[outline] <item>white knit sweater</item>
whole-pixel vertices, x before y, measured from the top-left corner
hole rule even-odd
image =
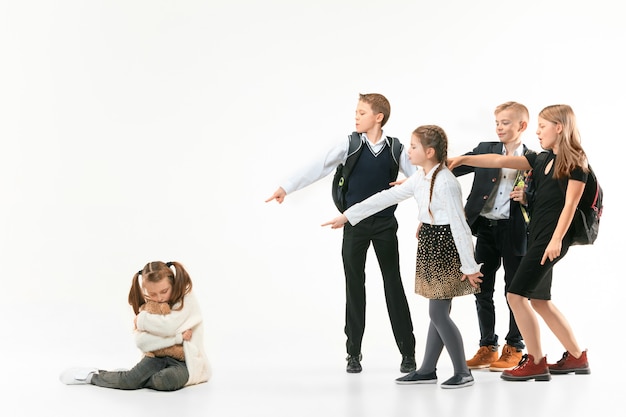
[[[135,332],[135,338],[138,348],[145,353],[182,343],[189,375],[189,379],[186,385],[192,385],[208,381],[211,376],[211,367],[204,349],[203,319],[199,305],[192,291],[184,297],[184,307],[177,311],[178,305],[173,306],[169,315],[150,314],[144,311],[140,312],[137,317],[137,328]],[[183,341],[182,334],[187,329],[192,329],[192,338],[188,341]]]

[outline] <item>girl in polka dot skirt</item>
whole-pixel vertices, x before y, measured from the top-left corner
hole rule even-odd
[[[387,190],[382,191],[351,207],[341,215],[322,225],[340,229],[348,221],[353,225],[384,208],[413,197],[418,202],[419,212],[418,245],[416,263],[415,292],[429,299],[429,312],[430,320],[424,356],[420,368],[395,380],[400,384],[429,384],[437,382],[436,365],[445,345],[453,364],[454,375],[441,384],[441,388],[460,388],[473,385],[474,379],[466,363],[463,341],[460,332],[450,316],[452,297],[478,293],[482,275],[474,257],[474,249],[472,235],[464,213],[461,184],[446,166],[448,145],[447,136],[441,127],[433,125],[425,125],[417,128],[412,134],[409,155],[411,163],[419,167],[416,173],[400,184]]]

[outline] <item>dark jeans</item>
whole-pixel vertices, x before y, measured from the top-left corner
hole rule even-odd
[[[131,369],[127,371],[100,371],[92,377],[91,384],[103,387],[127,390],[132,390],[144,388],[148,388],[160,391],[174,391],[183,388],[187,382],[189,377],[188,371],[185,363],[169,357],[144,357],[140,362]]]
[[[365,325],[366,307],[365,274],[366,255],[371,242],[376,254],[383,280],[387,309],[396,343],[400,351],[404,355],[414,356],[415,350],[415,341],[410,313],[400,273],[397,233],[398,224],[395,217],[376,217],[372,216],[362,221],[355,226],[346,223],[344,227],[342,250],[346,287],[345,333],[347,337],[346,348],[349,355],[360,355]]]
[[[477,263],[483,263],[481,270],[483,274],[480,293],[475,294],[477,311],[481,338],[479,342],[480,346],[498,345],[498,336],[495,332],[496,314],[493,300],[496,274],[501,265],[504,267],[504,279],[505,283],[503,296],[506,300],[506,293],[523,257],[514,255],[511,239],[516,238],[510,233],[509,221],[490,222],[480,216],[476,223],[477,238],[475,255]],[[521,349],[525,347],[519,330],[510,307],[509,308],[508,332],[505,339],[507,344]]]

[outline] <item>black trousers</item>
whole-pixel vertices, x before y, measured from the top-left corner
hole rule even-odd
[[[500,267],[504,266],[504,279],[505,283],[503,296],[506,300],[506,293],[523,257],[515,255],[511,240],[515,238],[510,231],[508,220],[490,221],[482,216],[476,220],[476,229],[477,235],[475,256],[477,263],[483,263],[481,270],[483,274],[480,293],[475,294],[478,318],[481,338],[480,339],[479,346],[498,345],[498,336],[495,331],[496,319],[496,314],[494,302],[494,292],[496,273]],[[508,307],[508,332],[505,338],[507,344],[521,349],[525,347],[519,330],[510,307]]]
[[[343,234],[342,255],[344,267],[346,288],[345,333],[347,337],[346,348],[349,355],[360,355],[365,325],[366,300],[365,283],[365,267],[368,248],[372,244],[376,255],[383,279],[385,296],[387,308],[397,346],[402,354],[413,356],[415,351],[415,341],[410,313],[400,273],[397,233],[398,225],[395,217],[377,217],[372,216],[351,227],[350,223],[345,224]]]

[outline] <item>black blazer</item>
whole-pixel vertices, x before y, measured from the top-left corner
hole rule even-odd
[[[475,224],[483,207],[496,184],[500,174],[500,168],[479,168],[462,165],[451,170],[455,176],[461,176],[470,173],[474,173],[474,178],[471,190],[467,198],[465,209],[465,213],[468,223],[474,234],[476,234],[476,228]],[[527,246],[527,227],[521,209],[519,202],[510,200],[510,209],[511,243],[516,255],[521,256],[525,255]],[[464,155],[474,155],[491,153],[502,154],[504,145],[499,142],[481,142],[471,151]],[[524,154],[527,152],[527,147],[523,145]]]

